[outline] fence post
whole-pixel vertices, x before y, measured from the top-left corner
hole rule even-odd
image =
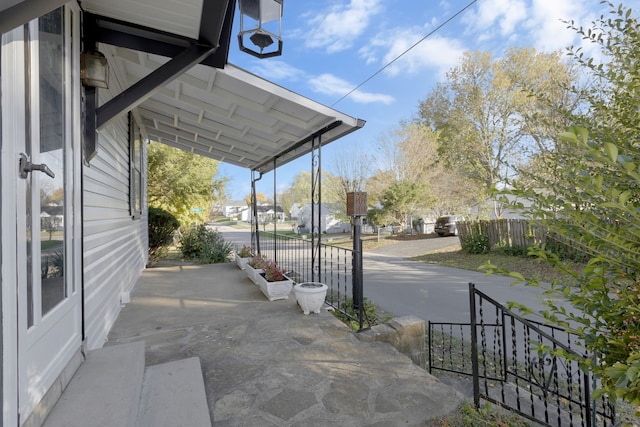
[[[586,371],[583,374],[583,379],[585,386],[585,397],[584,401],[585,405],[586,421],[586,427],[596,426],[596,422],[597,410],[596,404],[595,400],[592,408],[591,401],[591,391],[590,389],[591,385],[589,379],[589,375]]]
[[[354,216],[353,254],[352,275],[352,285],[353,307],[358,313],[359,329],[362,329],[364,321],[363,284],[362,247],[361,234],[361,216]]]
[[[478,360],[477,334],[476,323],[476,313],[475,290],[475,285],[470,282],[469,285],[470,311],[471,337],[472,372],[474,407],[479,408],[480,398],[479,371]]]

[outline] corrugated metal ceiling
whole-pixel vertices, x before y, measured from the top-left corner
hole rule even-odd
[[[136,112],[142,120],[142,126],[149,138],[179,148],[236,165],[265,172],[273,169],[272,159],[278,158],[278,166],[307,153],[311,150],[310,136],[322,130],[327,129],[319,141],[324,145],[362,127],[364,122],[318,103],[232,65],[228,64],[223,70],[201,65],[197,65],[156,93],[137,107]],[[100,46],[101,51],[108,55],[109,61],[125,85],[132,85],[166,62],[167,58],[123,48]]]
[[[191,38],[197,40],[199,35],[203,0],[82,0],[81,4],[83,9],[94,14],[140,25],[162,31]]]

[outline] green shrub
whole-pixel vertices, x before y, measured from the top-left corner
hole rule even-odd
[[[559,236],[555,234],[549,234],[549,235],[545,244],[545,250],[558,256],[560,260],[567,261],[573,261],[581,263],[586,263],[590,257],[586,252],[575,247],[573,247],[561,241]]]
[[[235,249],[234,245],[230,242],[226,242],[221,233],[207,229],[204,225],[200,225],[187,230],[180,239],[180,249],[183,256],[187,259],[196,260],[202,263],[214,263],[227,262]]]
[[[518,246],[510,246],[502,245],[500,246],[496,246],[492,248],[491,252],[493,253],[510,256],[527,256],[528,250],[526,247]]]
[[[167,248],[171,243],[173,234],[180,225],[177,219],[171,214],[163,209],[150,207],[148,214],[148,223],[149,254],[148,267],[154,264],[166,254]]]
[[[352,318],[358,319],[358,312],[353,307],[353,300],[348,297],[345,301],[339,304],[339,308],[348,314],[348,316],[337,310],[333,311],[334,316],[341,320],[356,332],[359,328],[359,323]],[[376,306],[373,302],[366,298],[363,299],[364,305],[364,314],[365,324],[372,326],[386,322],[390,320],[392,316],[391,314],[387,314],[381,319]]]
[[[467,252],[473,254],[481,254],[488,253],[489,249],[487,236],[481,234],[477,234],[475,233],[470,236],[466,237],[461,244],[462,249]]]

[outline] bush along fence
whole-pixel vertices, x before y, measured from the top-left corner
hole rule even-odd
[[[482,400],[491,402],[545,426],[580,426],[589,427],[617,425],[614,406],[605,398],[595,399],[591,396],[593,388],[597,387],[597,381],[589,371],[583,371],[580,365],[585,366],[584,359],[594,357],[585,352],[575,336],[559,328],[523,318],[469,284],[470,302],[470,323],[442,323],[428,322],[428,356],[430,373],[436,372],[452,374],[472,379],[474,403],[477,408]]]
[[[546,230],[540,227],[531,225],[528,220],[520,219],[500,219],[496,220],[466,221],[456,223],[460,242],[463,244],[470,242],[475,242],[479,246],[484,246],[487,252],[492,250],[496,247],[517,248],[527,248],[535,244],[541,244],[546,242],[547,238]]]
[[[547,229],[524,219],[499,219],[497,220],[465,221],[457,223],[458,236],[463,249],[471,253],[485,253],[501,249],[515,255],[524,255],[529,247],[536,245],[544,245],[563,259],[571,259],[582,262],[588,255],[579,251],[568,241],[553,233],[549,233]]]

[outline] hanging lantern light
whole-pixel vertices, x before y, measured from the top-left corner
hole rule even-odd
[[[239,46],[240,50],[254,56],[261,58],[280,56],[282,53],[281,23],[283,6],[283,0],[238,0],[240,12],[240,31],[238,35]],[[245,45],[245,36],[260,50],[255,50]],[[277,48],[273,49],[269,49],[275,42],[277,40]]]
[[[109,89],[108,88],[109,66],[106,57],[100,51],[90,51],[81,53],[81,66],[80,75],[83,86]]]

